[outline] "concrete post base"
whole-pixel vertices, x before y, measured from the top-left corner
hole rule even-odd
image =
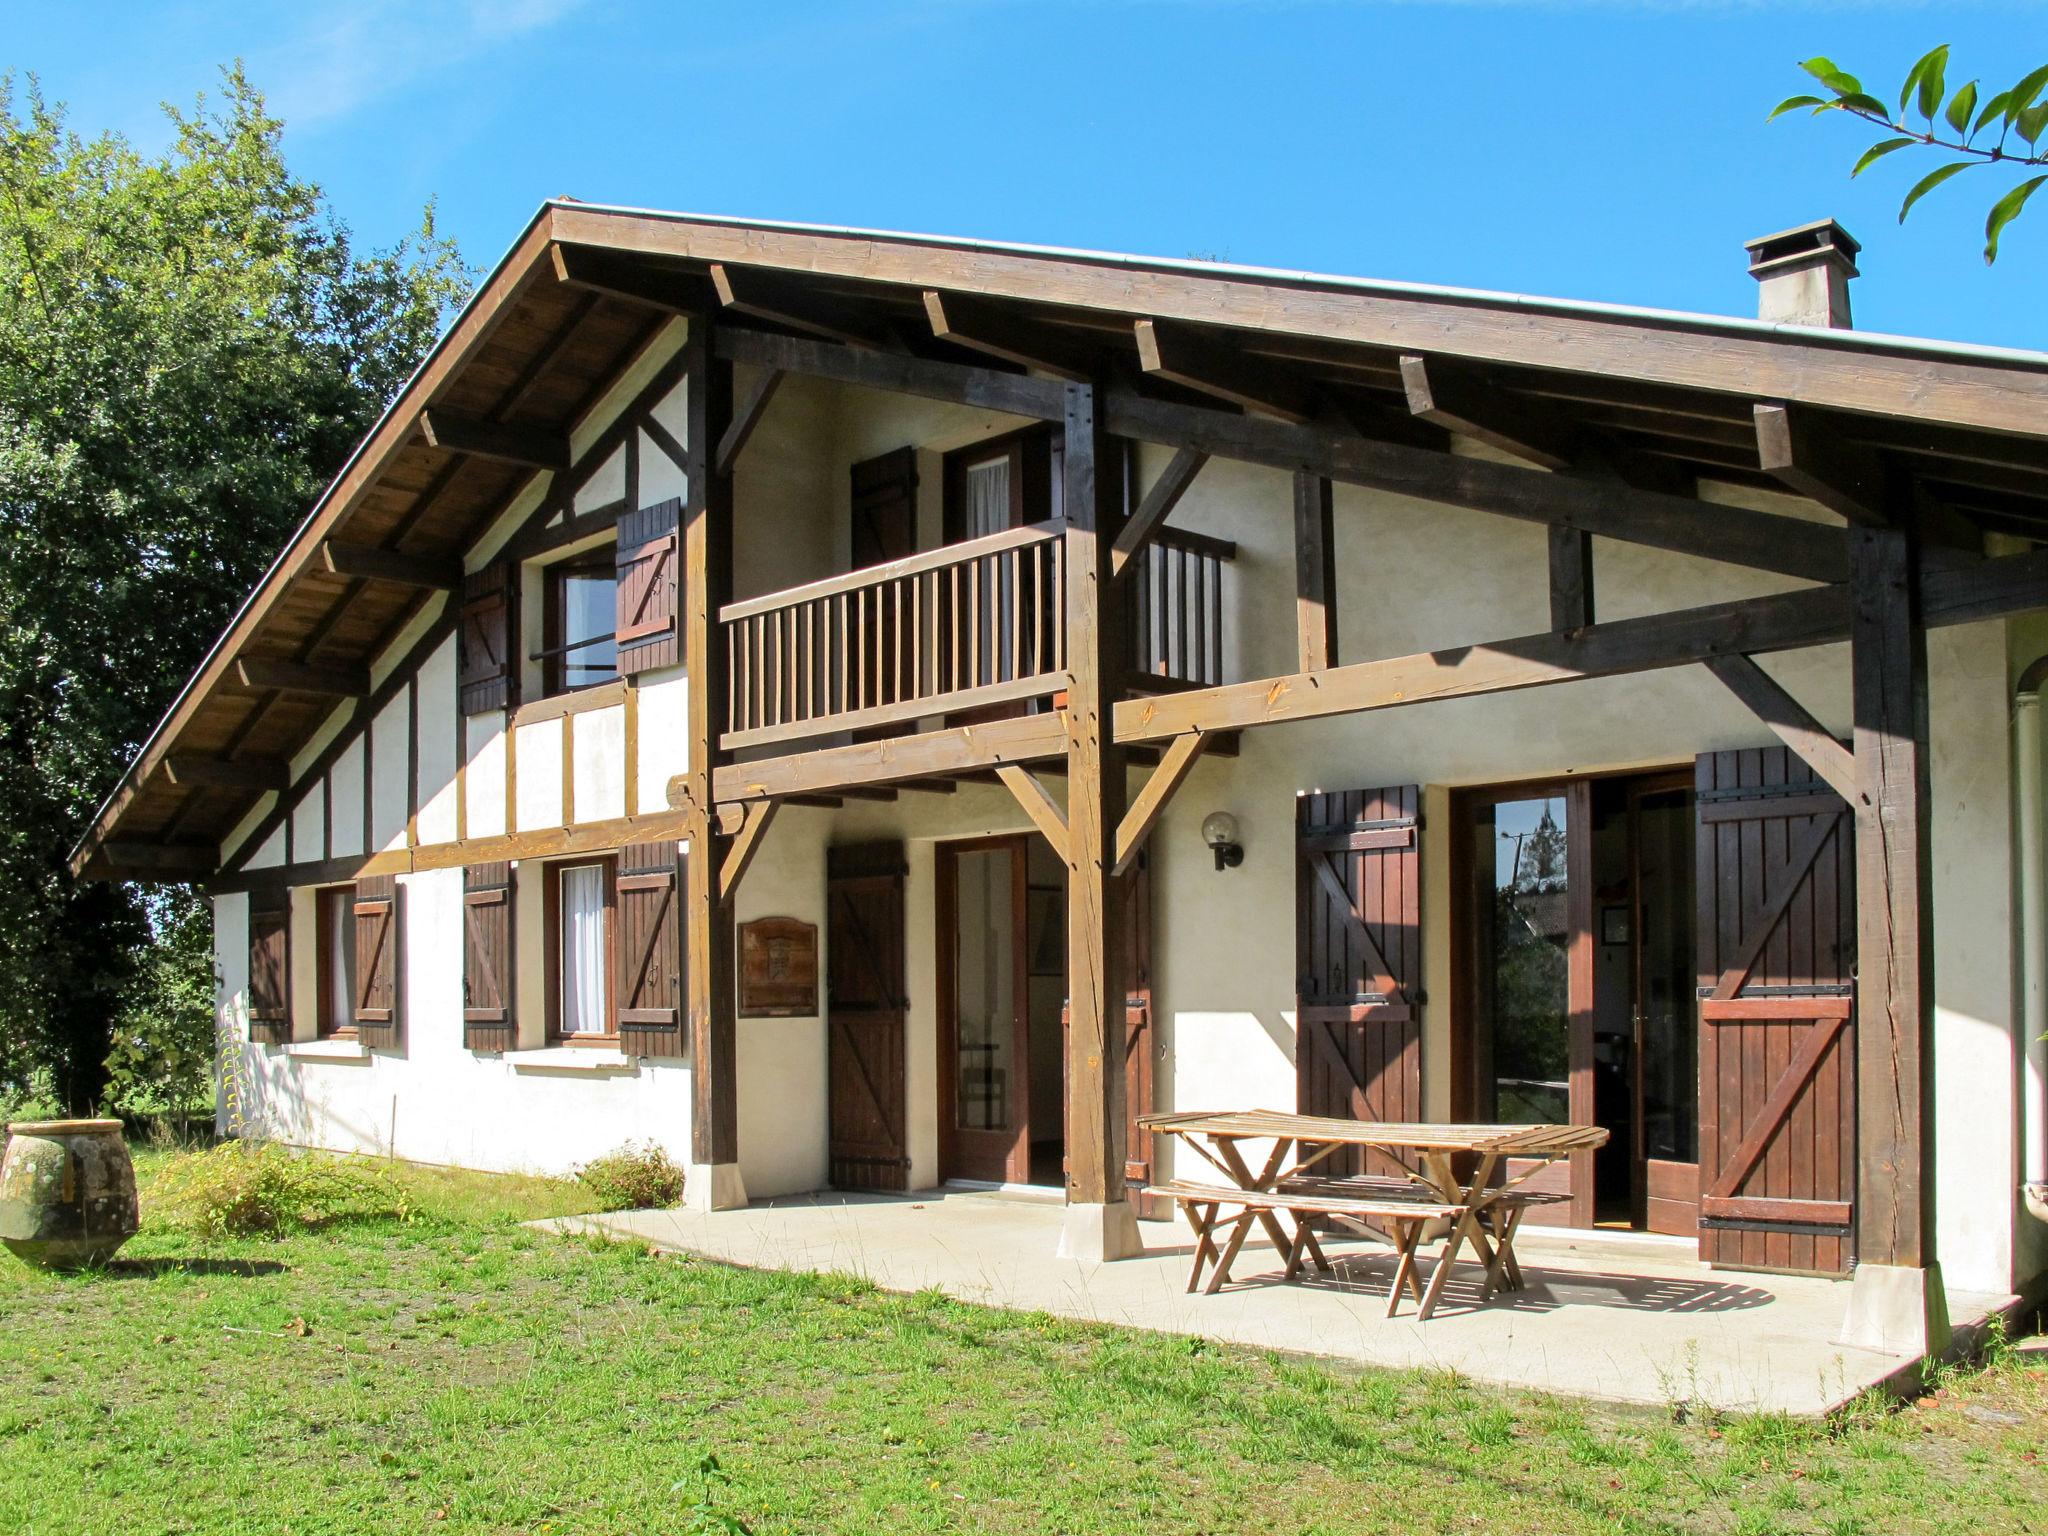
[[[705,1212],[745,1207],[749,1202],[739,1166],[735,1163],[717,1164],[690,1163],[686,1168],[683,1208]]]
[[[1099,1263],[1143,1255],[1144,1249],[1138,1231],[1134,1209],[1126,1200],[1109,1204],[1068,1204],[1065,1208],[1057,1250],[1057,1257],[1091,1263]]]
[[[1942,1355],[1951,1341],[1951,1328],[1938,1263],[1920,1269],[1891,1265],[1860,1264],[1853,1273],[1849,1303],[1839,1343],[1918,1358]]]

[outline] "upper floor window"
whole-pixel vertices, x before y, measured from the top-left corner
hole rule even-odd
[[[317,970],[319,1034],[326,1036],[355,1032],[358,991],[354,885],[324,888],[317,892],[318,961]]]
[[[618,677],[616,636],[617,616],[617,574],[614,551],[608,547],[594,553],[568,558],[544,569],[543,681],[546,694],[559,694],[611,682]]]

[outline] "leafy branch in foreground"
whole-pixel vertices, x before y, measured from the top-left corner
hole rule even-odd
[[[1777,105],[1770,119],[1806,107],[1814,113],[1843,112],[1884,130],[1889,136],[1870,146],[1850,171],[1853,178],[1888,155],[1907,148],[1931,149],[1949,158],[1919,179],[1907,194],[1899,212],[1900,223],[1923,196],[1964,171],[1983,166],[2048,167],[2048,152],[2040,143],[2048,125],[2048,102],[2041,99],[2048,86],[2048,65],[2043,65],[1980,103],[1980,81],[1974,78],[1951,93],[1947,89],[1948,44],[1931,50],[1912,66],[1900,88],[1896,111],[1866,91],[1861,81],[1822,56],[1803,61],[1801,67],[1829,90],[1831,96],[1796,95]],[[1985,225],[1985,262],[1995,262],[2001,236],[2048,177],[2048,172],[2021,181],[1993,202]],[[1995,126],[1995,140],[1985,136]]]

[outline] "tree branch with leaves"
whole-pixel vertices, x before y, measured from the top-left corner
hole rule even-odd
[[[1895,110],[1866,91],[1860,80],[1824,57],[1809,58],[1800,66],[1829,90],[1829,97],[1802,93],[1775,107],[1770,119],[1804,108],[1816,115],[1836,111],[1867,122],[1888,134],[1861,155],[1850,172],[1853,178],[1890,154],[1911,148],[1943,155],[1946,162],[1919,178],[1905,198],[1898,217],[1901,223],[1923,197],[1962,172],[1983,167],[2024,169],[2048,166],[2048,152],[2040,144],[2048,125],[2048,64],[2031,71],[2011,87],[1980,102],[1980,81],[1974,78],[1951,93],[1946,89],[1950,46],[1945,43],[1924,55],[1906,75]],[[1984,259],[1995,263],[2001,237],[2048,175],[2036,174],[2007,189],[1992,205],[1986,219]]]

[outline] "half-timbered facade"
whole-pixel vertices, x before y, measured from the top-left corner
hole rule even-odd
[[[2042,1151],[2038,661],[2048,643],[2048,357],[1871,336],[1846,329],[1847,236],[1826,224],[1756,243],[1754,267],[1783,323],[1721,320],[1133,258],[617,210],[549,203],[329,489],[122,780],[76,858],[87,876],[203,881],[216,910],[225,1124],[298,1142],[482,1167],[559,1170],[636,1137],[684,1156],[698,1205],[818,1188],[921,1189],[953,1179],[1065,1189],[1069,1252],[1114,1257],[1135,1242],[1136,1186],[1168,1169],[1135,1122],[1145,1109],[1269,1106],[1382,1118],[1569,1121],[1609,1126],[1609,1146],[1552,1171],[1574,1224],[1684,1235],[1715,1265],[1859,1276],[1850,1336],[1895,1341],[1939,1332],[1939,1282],[2019,1291],[2048,1265],[2016,1192]]]

